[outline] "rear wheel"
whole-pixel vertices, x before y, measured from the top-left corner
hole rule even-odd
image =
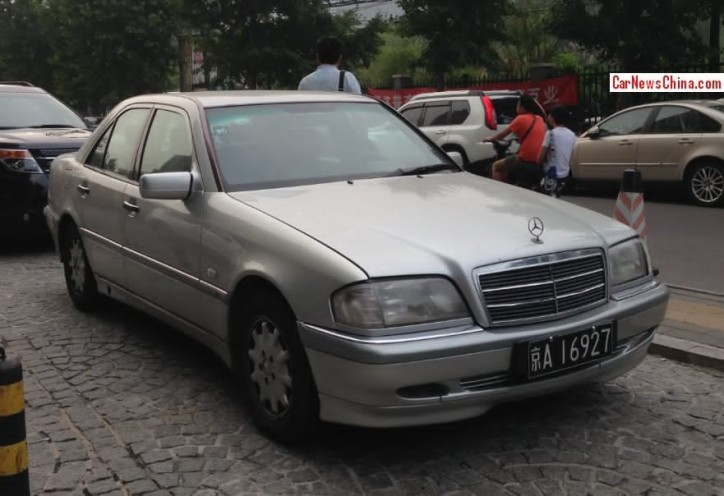
[[[239,332],[237,343],[238,368],[243,382],[245,396],[256,424],[272,437],[280,441],[297,441],[309,437],[315,430],[318,424],[319,407],[317,393],[305,351],[296,331],[296,319],[286,303],[278,296],[269,291],[260,291],[252,296],[245,304],[234,324],[239,327],[234,331]]]
[[[62,238],[63,242],[62,248],[64,255],[64,271],[66,284],[69,296],[75,307],[82,311],[91,311],[97,309],[100,297],[98,292],[95,278],[89,263],[79,231],[74,224],[69,224],[64,229]]]
[[[724,204],[724,165],[714,162],[704,162],[695,165],[688,175],[686,183],[687,193],[692,202],[700,206],[712,207]]]

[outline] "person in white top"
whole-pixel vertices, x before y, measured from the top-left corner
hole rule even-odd
[[[317,60],[319,64],[318,69],[302,78],[298,86],[298,90],[307,91],[344,91],[352,93],[361,94],[361,88],[357,79],[351,72],[342,70],[338,68],[342,58],[342,52],[343,46],[341,41],[337,38],[333,36],[326,36],[319,39],[317,43]]]
[[[542,164],[544,171],[544,177],[541,183],[543,191],[555,197],[559,197],[570,174],[570,160],[577,136],[566,125],[568,121],[568,113],[564,108],[558,107],[549,111],[548,122],[551,127],[546,133],[538,162]]]

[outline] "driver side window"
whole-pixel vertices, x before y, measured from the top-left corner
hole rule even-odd
[[[164,110],[158,110],[154,116],[142,155],[139,175],[162,172],[191,172],[192,158],[192,143],[188,125],[186,119],[180,114]]]
[[[651,108],[640,108],[628,111],[621,114],[606,121],[598,126],[602,136],[611,136],[637,134],[642,133],[645,125],[651,112]]]

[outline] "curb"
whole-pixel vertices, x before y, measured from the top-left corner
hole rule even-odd
[[[666,286],[679,294],[682,292],[693,294],[690,296],[699,296],[703,295],[717,299],[721,299],[724,300],[724,293],[721,293],[713,291],[698,289],[685,286],[670,284],[665,284]]]
[[[685,363],[701,366],[718,370],[724,372],[724,350],[711,346],[664,335],[657,333],[649,348],[649,354],[655,355]]]

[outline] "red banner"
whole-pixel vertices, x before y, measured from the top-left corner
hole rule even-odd
[[[577,78],[573,75],[568,75],[535,81],[488,83],[480,85],[473,85],[465,87],[451,87],[447,90],[462,90],[466,89],[479,90],[520,90],[536,98],[547,111],[558,106],[573,106],[578,104],[578,97]],[[434,92],[436,88],[430,87],[418,87],[397,90],[369,88],[368,94],[384,101],[393,107],[398,108],[416,94]]]

